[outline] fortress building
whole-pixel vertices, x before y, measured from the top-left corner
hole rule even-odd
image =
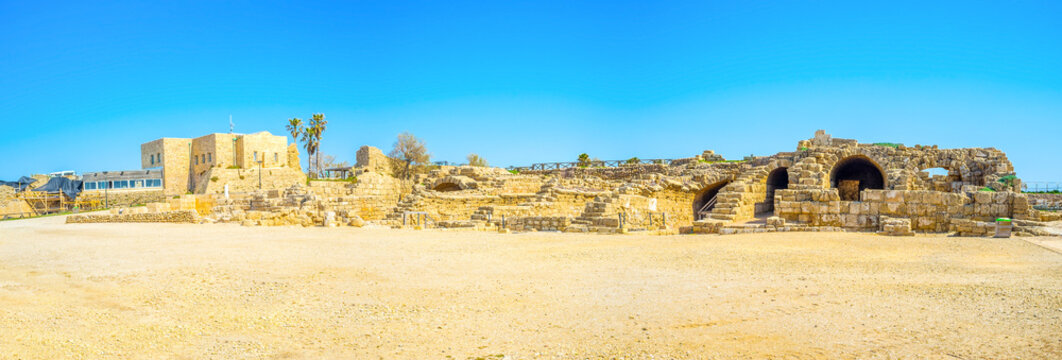
[[[271,188],[305,181],[298,159],[298,150],[295,144],[288,144],[286,136],[277,136],[263,131],[251,134],[209,134],[192,139],[186,138],[163,138],[141,144],[141,155],[142,169],[162,169],[162,188],[167,195],[184,194],[188,192],[201,193],[223,191],[224,184],[237,188],[241,191],[258,189],[258,172],[260,168]]]

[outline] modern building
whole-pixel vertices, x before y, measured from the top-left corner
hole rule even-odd
[[[107,190],[158,190],[162,189],[162,171],[157,169],[143,170],[106,171],[85,173],[82,177],[84,191]]]
[[[298,167],[297,154],[293,163],[289,156],[289,151],[298,151],[289,145],[286,136],[278,136],[264,131],[251,134],[230,134],[214,133],[191,139],[187,138],[163,138],[141,144],[141,153],[142,169],[162,169],[162,186],[167,194],[181,194],[197,190],[197,183],[209,179],[205,176],[210,170],[221,169],[252,169],[263,168]]]

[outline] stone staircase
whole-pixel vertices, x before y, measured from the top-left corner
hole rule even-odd
[[[394,223],[401,224],[402,218],[405,212],[410,211],[415,211],[414,205],[420,198],[420,196],[416,194],[410,194],[404,198],[394,207],[390,213],[386,215],[384,220]]]
[[[585,228],[589,231],[605,231],[619,228],[619,220],[616,214],[621,212],[620,208],[621,194],[613,192],[609,194],[595,197],[594,201],[587,203],[582,213],[577,217],[571,221],[571,226]]]
[[[768,175],[767,166],[758,166],[740,174],[737,178],[722,188],[716,196],[716,204],[708,218],[714,220],[720,220],[730,222],[747,220],[755,217],[755,203],[763,200],[757,198],[761,192],[765,194],[766,188],[764,183]]]
[[[477,221],[491,221],[493,218],[493,214],[494,206],[481,206],[471,215],[470,220]]]

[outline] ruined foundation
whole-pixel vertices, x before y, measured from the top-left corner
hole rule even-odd
[[[196,209],[202,222],[231,222],[246,225],[377,226],[515,231],[699,233],[725,234],[784,231],[858,231],[903,236],[919,233],[950,233],[987,237],[997,218],[1014,219],[1017,235],[1040,234],[1043,222],[1059,220],[1059,213],[1034,210],[1028,195],[1020,193],[1021,183],[1005,153],[993,148],[940,149],[936,146],[889,144],[862,144],[850,139],[836,139],[820,131],[811,139],[799,141],[794,151],[730,162],[708,150],[697,156],[661,163],[511,172],[500,168],[444,166],[409,180],[395,179],[380,162],[386,161],[379,150],[367,146],[359,150],[357,182],[309,182],[309,186],[292,185],[225,199],[221,194],[184,196],[204,205],[175,204],[164,211]],[[930,175],[925,169],[941,168],[947,175]]]

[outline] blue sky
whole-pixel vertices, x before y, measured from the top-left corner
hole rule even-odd
[[[367,143],[388,150],[398,132],[409,131],[425,140],[435,159],[457,161],[474,151],[498,166],[573,160],[582,151],[602,159],[689,157],[709,148],[729,158],[789,151],[820,127],[837,137],[949,147],[993,146],[1006,151],[1025,181],[1060,181],[1062,145],[1062,5],[1058,2],[884,2],[875,6],[853,2],[591,2],[557,1],[501,2],[267,2],[65,3],[0,0],[0,115],[3,119],[0,179],[11,180],[25,174],[71,169],[80,172],[139,168],[139,144],[161,137],[191,137],[228,130],[228,115],[233,115],[237,132],[269,131],[281,135],[287,118],[324,112],[330,123],[321,145],[324,152],[352,162],[357,148]]]

